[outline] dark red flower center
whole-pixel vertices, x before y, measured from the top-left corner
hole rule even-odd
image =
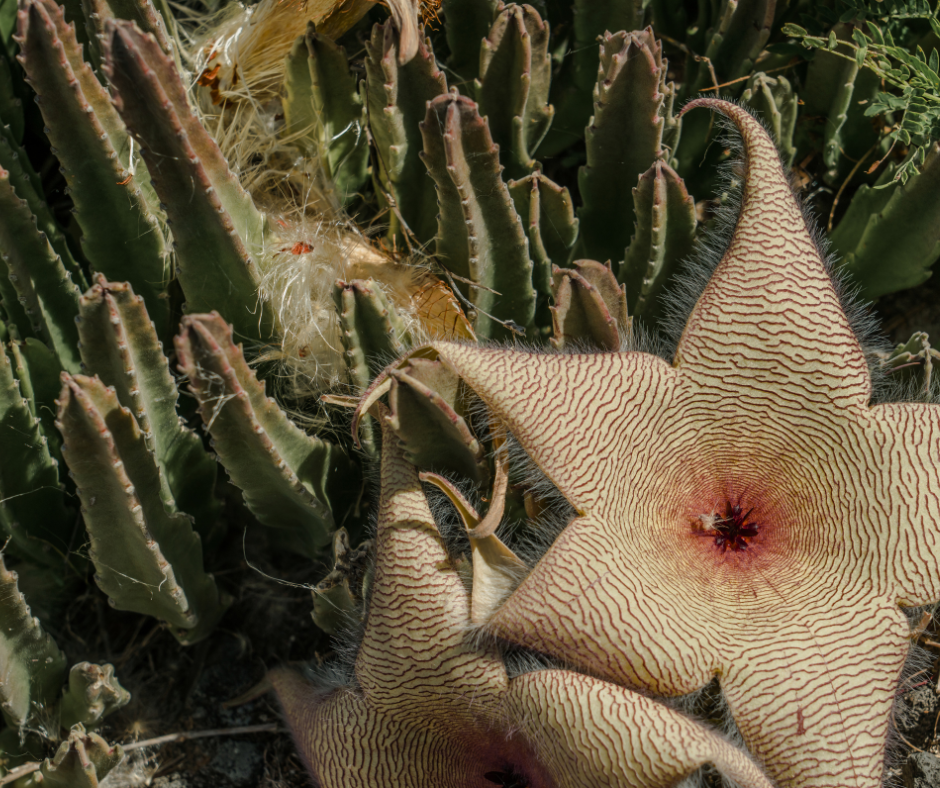
[[[527,788],[529,782],[513,770],[505,771],[492,771],[484,774],[484,778],[495,785],[505,788]]]
[[[698,515],[695,534],[701,537],[712,538],[716,547],[722,552],[729,550],[734,551],[744,551],[749,547],[749,540],[758,534],[759,526],[751,517],[753,509],[746,510],[739,504],[732,504],[728,502],[722,511],[717,513]]]

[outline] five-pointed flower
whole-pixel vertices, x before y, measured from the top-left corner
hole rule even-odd
[[[517,644],[552,655],[594,675],[666,697],[689,693],[717,676],[745,742],[782,786],[879,786],[892,701],[908,647],[909,626],[899,606],[917,606],[940,599],[940,406],[924,404],[871,404],[872,384],[866,361],[766,132],[745,110],[727,102],[702,98],[686,107],[707,106],[728,115],[743,136],[746,168],[742,206],[730,245],[688,319],[672,364],[640,352],[551,355],[441,343],[432,346],[482,398],[576,510],[578,515],[488,624],[492,632]]]
[[[547,670],[525,673],[510,680],[498,654],[476,646],[468,636],[471,597],[447,554],[415,471],[406,459],[384,417],[381,492],[376,539],[376,566],[364,634],[354,666],[358,687],[317,688],[298,673],[282,668],[269,674],[306,765],[320,788],[492,788],[497,785],[537,788],[595,788],[600,785],[645,787],[671,785],[706,762],[745,788],[771,788],[768,780],[745,754],[708,729],[661,704],[614,685],[568,671]]]

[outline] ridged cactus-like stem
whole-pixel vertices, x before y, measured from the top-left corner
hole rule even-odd
[[[8,171],[0,170],[0,280],[8,280],[0,286],[4,307],[23,337],[34,335],[46,342],[55,352],[63,369],[77,371],[80,367],[75,319],[78,313],[79,292],[61,258],[54,250],[45,234],[40,231],[27,202],[15,194]]]
[[[929,149],[921,171],[905,183],[891,182],[889,173],[879,181],[885,188],[860,187],[842,220],[831,236],[832,246],[842,257],[844,266],[854,282],[860,286],[862,297],[873,299],[890,292],[920,285],[930,276],[930,268],[940,255],[940,143],[934,143]]]
[[[166,20],[170,15],[164,0],[157,0],[161,10],[150,0],[81,0],[89,42],[89,55],[96,68],[100,69],[102,65],[106,24],[111,20],[123,19],[134,22],[143,32],[152,34],[164,52],[171,55],[172,51]]]
[[[403,236],[409,233],[421,244],[431,242],[436,232],[435,216],[437,209],[434,186],[420,157],[423,143],[418,123],[425,118],[427,102],[446,92],[446,81],[443,72],[438,68],[428,40],[420,39],[416,56],[403,66],[398,62],[399,36],[390,20],[373,28],[371,40],[366,43],[366,79],[362,86],[375,152],[374,178],[379,196],[389,207],[389,236]]]
[[[100,666],[85,661],[72,666],[69,672],[68,685],[59,704],[59,720],[61,728],[70,729],[79,723],[87,729],[99,724],[106,716],[127,704],[132,696],[121,685],[115,675],[113,666],[109,664]]]
[[[0,710],[7,724],[17,730],[27,723],[37,711],[55,702],[65,677],[66,659],[50,636],[44,632],[38,620],[33,617],[17,583],[17,573],[7,569],[0,554]]]
[[[15,377],[19,380],[20,391],[33,417],[38,418],[42,436],[46,441],[51,457],[58,463],[61,459],[60,447],[61,439],[55,426],[55,402],[60,389],[59,377],[61,370],[57,356],[44,343],[34,337],[21,341],[11,341],[7,346]]]
[[[348,533],[345,528],[341,528],[334,534],[333,545],[334,569],[311,591],[313,608],[311,615],[317,626],[328,633],[337,633],[348,627],[355,617],[361,617],[363,604],[368,595],[368,587],[373,571],[373,540],[366,540],[352,550]]]
[[[474,326],[477,336],[484,338],[508,337],[513,325],[525,330],[533,324],[536,293],[532,284],[532,264],[529,258],[527,238],[501,175],[497,149],[475,103],[458,94],[447,94],[430,102],[421,129],[424,139],[423,159],[437,187],[440,208],[436,249],[443,266],[453,273],[482,287],[457,284],[478,310]]]
[[[453,474],[480,482],[488,476],[484,449],[458,410],[458,377],[441,362],[414,357],[405,368],[390,371],[391,381],[388,424],[401,442],[406,459],[420,469]]]
[[[351,385],[362,391],[366,390],[372,380],[390,360],[401,355],[410,342],[403,322],[393,304],[387,299],[379,285],[373,279],[347,282],[338,279],[334,286],[333,299],[339,320],[341,336],[347,372]],[[376,433],[370,420],[363,426],[364,448],[371,455],[377,454]]]
[[[538,170],[522,180],[511,181],[508,186],[516,210],[524,224],[529,243],[529,251],[533,264],[533,284],[541,300],[552,292],[552,264],[562,266],[566,264],[578,234],[578,224],[569,190],[554,183]]]
[[[485,116],[494,140],[500,147],[500,159],[511,177],[522,177],[535,167],[534,152],[547,132],[554,116],[554,109],[548,103],[551,68],[548,26],[531,6],[510,4],[499,13],[487,37],[483,39],[480,61],[480,77],[476,83],[476,94],[481,114]]]
[[[0,125],[0,168],[8,172],[11,186],[16,195],[25,201],[36,219],[37,228],[44,233],[55,252],[62,260],[63,264],[76,286],[83,289],[87,286],[83,272],[72,256],[62,232],[52,215],[44,197],[39,176],[32,167],[26,153],[21,147],[7,128]],[[0,108],[0,123],[8,121]]]
[[[106,135],[121,164],[128,166],[130,154],[126,128],[110,102],[110,98],[83,56],[83,41],[78,28],[68,20],[68,8],[45,0],[22,0],[18,12],[18,27],[16,40],[20,47],[19,60],[40,99],[37,103],[42,104],[42,93],[46,90],[54,91],[51,102],[64,101],[70,104],[77,101],[83,111],[94,116],[95,130]],[[50,120],[64,123],[59,128],[50,130],[54,137],[73,145],[76,141],[64,139],[67,123],[72,116],[55,116]],[[71,106],[65,109],[50,107],[49,111],[74,112]],[[66,98],[65,90],[73,90],[75,98]],[[42,63],[43,55],[48,59]]]
[[[695,205],[682,180],[674,170],[663,162],[658,161],[641,176],[633,195],[636,220],[635,233],[626,252],[618,277],[625,284],[630,315],[641,319],[648,326],[653,326],[664,316],[664,305],[661,299],[666,285],[678,269],[681,262],[691,253],[696,229]]]
[[[3,448],[0,452],[0,513],[8,529],[3,538],[12,538],[11,551],[44,565],[61,568],[65,566],[75,517],[64,505],[64,492],[60,489],[58,464],[52,455],[39,418],[35,414],[36,404],[24,395],[8,355],[0,347],[0,433],[3,437]]]
[[[286,99],[283,105],[287,135],[293,135],[308,154],[316,156],[324,175],[335,189],[339,204],[349,204],[366,180],[369,149],[365,131],[362,102],[357,87],[357,78],[351,73],[344,49],[328,38],[318,34],[310,22],[306,35],[296,41],[287,59]]]
[[[841,132],[846,122],[851,104],[856,80],[861,69],[854,59],[845,59],[832,57],[832,61],[829,65],[837,72],[835,93],[828,107],[828,114],[825,126],[825,142],[823,152],[823,160],[832,173],[836,170],[840,156]],[[847,38],[851,35],[848,26],[839,26],[839,34]]]
[[[700,4],[698,17],[689,40],[694,44],[691,51],[705,55],[695,60],[691,54],[687,61],[688,73],[685,80],[685,94],[689,95],[711,85],[715,74],[720,80],[731,80],[747,74],[768,40],[776,8],[776,0],[721,0],[708,4]]]
[[[108,25],[105,71],[115,92],[115,103],[133,136],[143,146],[142,153],[157,193],[164,204],[178,256],[178,276],[185,294],[187,311],[194,312],[217,308],[243,338],[258,340],[270,339],[278,331],[273,310],[263,308],[258,299],[259,270],[257,258],[263,248],[266,221],[232,173],[218,147],[194,115],[177,69],[152,36],[143,33],[131,23],[110,21]]]
[[[618,283],[608,264],[602,264],[592,260],[579,260],[574,262],[574,269],[553,268],[554,285],[553,289],[555,306],[551,307],[553,319],[554,335],[551,341],[554,346],[560,349],[578,342],[612,352],[620,350],[622,336],[627,337],[631,330],[631,320],[628,314],[624,287]]]
[[[133,413],[161,471],[161,481],[167,483],[163,502],[193,516],[196,529],[205,540],[213,530],[221,506],[213,494],[218,466],[204,449],[200,438],[183,424],[176,411],[179,393],[167,360],[142,299],[127,283],[111,283],[100,275],[95,284],[80,300],[79,330],[83,364],[89,374],[97,375],[106,386],[114,387],[120,403]]]
[[[445,32],[451,55],[446,65],[466,83],[471,84],[478,73],[480,62],[480,41],[485,37],[491,26],[501,4],[500,0],[442,0],[441,7],[447,23]]]
[[[585,128],[593,111],[591,92],[598,78],[599,51],[598,39],[608,32],[638,30],[644,24],[643,0],[575,0],[573,4],[573,38],[570,51],[562,70],[552,87],[552,102],[556,109],[556,118],[540,150],[543,156],[555,155],[576,140],[583,138]]]
[[[83,726],[79,724],[71,730],[67,740],[61,744],[53,757],[44,761],[39,770],[39,779],[33,777],[27,788],[98,788],[100,781],[116,766],[123,760],[124,752],[120,745],[110,745],[100,736],[92,732],[86,732]]]
[[[661,46],[648,28],[637,32],[605,34],[601,46],[601,67],[594,93],[595,114],[586,134],[587,164],[579,171],[579,184],[583,205],[579,212],[580,230],[575,256],[619,264],[629,240],[629,228],[633,205],[630,193],[641,175],[662,155],[663,117],[666,64],[662,57]]]
[[[24,127],[24,117],[22,103],[17,96],[14,88],[13,73],[9,62],[4,56],[0,55],[0,120],[0,138],[7,136],[11,143],[18,145],[22,142]]]
[[[18,18],[18,39],[21,50],[20,59],[38,95],[37,99],[69,189],[82,235],[82,249],[94,269],[112,278],[129,279],[145,299],[160,336],[166,335],[169,325],[169,302],[161,296],[169,271],[162,227],[153,211],[155,199],[149,185],[141,186],[138,177],[146,184],[145,170],[134,177],[130,139],[103,86],[82,57],[81,48],[61,9],[53,0],[22,0]]]
[[[736,95],[744,86],[743,82],[732,81],[749,73],[768,40],[776,8],[776,0],[716,0],[716,2],[698,4],[698,18],[690,21],[686,43],[688,47],[680,98],[684,100],[706,90],[715,90],[711,95]],[[699,114],[683,115],[682,138],[675,155],[670,161],[685,179],[695,194],[707,194],[714,190],[717,163],[722,151],[722,146],[712,144],[719,130],[710,117]],[[720,91],[714,88],[728,82]]]
[[[333,298],[340,324],[341,335],[350,382],[361,389],[367,388],[373,377],[379,373],[390,360],[402,355],[408,343],[405,325],[394,307],[384,294],[380,285],[371,279],[347,282],[338,279],[334,287]]]
[[[336,491],[341,485],[353,490],[358,487],[357,474],[341,448],[306,434],[298,428],[265,392],[265,388],[246,363],[240,346],[234,345],[232,330],[218,314],[186,316],[175,343],[181,371],[188,376],[190,389],[197,399],[201,416],[212,438],[212,445],[234,484],[242,490],[245,503],[262,524],[283,530],[297,551],[313,556],[330,543],[334,528],[334,518],[329,505],[337,503]]]
[[[823,136],[822,156],[827,180],[834,183],[878,140],[878,133],[864,114],[865,109],[880,88],[880,79],[871,70],[860,67],[850,46],[841,42],[852,41],[853,24],[837,24],[831,31],[838,42],[835,53],[822,49],[816,52],[808,68],[805,82],[799,97],[805,102],[802,127]]]
[[[59,400],[58,425],[64,437],[63,452],[76,484],[91,545],[89,555],[96,568],[96,581],[116,608],[152,615],[168,623],[174,635],[183,643],[194,643],[209,634],[230,602],[221,595],[212,577],[204,571],[200,537],[193,531],[190,517],[165,506],[160,470],[131,412],[121,406],[113,389],[108,389],[96,378],[63,374],[63,389]]]

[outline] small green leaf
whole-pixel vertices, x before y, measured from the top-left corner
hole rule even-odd
[[[783,34],[789,37],[796,38],[803,38],[809,35],[808,31],[804,28],[798,25],[792,23],[783,24],[782,30]]]
[[[938,37],[940,37],[940,20],[933,16],[930,16],[929,20],[933,33]]]

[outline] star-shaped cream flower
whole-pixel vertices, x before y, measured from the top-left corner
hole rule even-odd
[[[870,405],[871,382],[865,358],[805,224],[769,136],[742,108],[720,100],[698,99],[686,107],[709,107],[728,115],[743,136],[746,168],[742,206],[731,244],[689,318],[672,364],[640,352],[551,355],[441,343],[432,346],[483,399],[577,511],[577,517],[488,624],[491,631],[511,642],[552,655],[596,676],[666,697],[692,692],[717,676],[746,744],[781,786],[880,786],[890,710],[908,647],[909,625],[900,609],[940,599],[940,406],[923,404]]]
[[[567,671],[545,669],[509,679],[499,655],[475,645],[469,635],[471,597],[446,552],[414,468],[406,460],[392,430],[384,426],[375,569],[365,630],[355,663],[356,687],[319,688],[288,668],[269,674],[306,764],[318,788],[493,788],[498,785],[531,788],[653,787],[671,785],[706,762],[745,788],[772,788],[760,769],[741,751],[701,725],[664,706],[621,687]]]

